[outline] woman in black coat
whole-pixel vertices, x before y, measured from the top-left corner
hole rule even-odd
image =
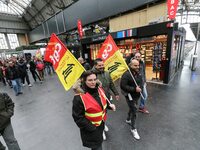
[[[75,95],[73,101],[72,115],[73,117],[75,122],[80,129],[81,138],[82,140],[83,146],[90,148],[93,150],[102,150],[102,148],[103,136],[102,136],[104,128],[104,121],[106,120],[102,120],[101,124],[97,126],[93,124],[90,120],[86,118],[85,113],[86,111],[82,100],[80,95]],[[83,79],[83,88],[85,92],[85,94],[88,94],[94,98],[94,99],[99,105],[102,109],[103,112],[103,106],[101,98],[100,100],[100,95],[97,84],[96,85],[97,78],[96,74],[94,72],[90,71],[86,71],[83,75],[82,77]],[[108,104],[111,109],[115,110],[115,105],[113,104]],[[101,90],[103,93],[105,95],[103,91]]]

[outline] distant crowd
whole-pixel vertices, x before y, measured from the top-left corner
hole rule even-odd
[[[36,82],[38,79],[40,83],[42,83],[44,79],[44,75],[47,74],[51,75],[51,74],[55,73],[55,72],[51,63],[49,62],[44,61],[43,58],[36,58],[35,56],[26,58],[25,60],[25,57],[14,57],[14,56],[8,59],[0,59],[0,80],[5,86],[8,85],[12,88],[14,89],[16,97],[17,96],[20,94],[23,94],[21,90],[21,86],[25,86],[25,80],[30,88],[32,85],[29,78],[29,70],[32,75],[33,79]]]

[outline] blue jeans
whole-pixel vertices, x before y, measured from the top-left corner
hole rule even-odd
[[[15,138],[13,130],[11,123],[11,121],[2,132],[1,130],[0,132],[9,150],[20,150],[17,140]]]
[[[16,95],[20,92],[21,92],[21,79],[19,78],[13,80],[11,80],[12,84],[12,85]]]
[[[146,87],[146,85],[145,83],[142,91],[142,93],[144,98],[141,97],[140,99],[140,103],[139,108],[144,108],[145,106],[145,105],[148,95]]]

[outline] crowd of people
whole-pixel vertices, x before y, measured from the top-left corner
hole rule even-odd
[[[106,119],[107,108],[115,111],[115,106],[112,101],[113,99],[112,95],[115,95],[114,99],[119,100],[119,93],[116,88],[110,76],[109,72],[105,71],[103,59],[97,58],[94,62],[94,66],[90,70],[86,71],[78,81],[73,87],[75,94],[73,101],[72,114],[75,122],[80,129],[80,133],[83,145],[84,146],[92,149],[93,150],[102,150],[102,144],[103,140],[106,140],[106,132],[110,129],[105,125]],[[139,141],[140,137],[136,128],[136,116],[137,110],[143,113],[150,114],[145,105],[147,98],[145,66],[144,62],[141,59],[141,55],[138,51],[128,60],[126,61],[130,70],[126,71],[121,78],[120,85],[121,93],[124,95],[129,109],[127,118],[125,122],[131,125],[131,132],[134,138]],[[113,94],[109,93],[112,91]]]
[[[51,63],[47,62],[46,62],[41,58],[36,58],[35,56],[31,57],[33,58],[29,57],[25,59],[25,57],[12,57],[9,59],[0,60],[0,80],[5,86],[8,85],[12,88],[13,88],[16,96],[23,94],[20,87],[25,86],[25,80],[30,88],[32,85],[29,78],[29,70],[32,75],[33,79],[36,82],[38,80],[42,83],[44,79],[44,74],[50,74],[55,73]]]
[[[72,116],[75,122],[80,129],[80,133],[83,145],[84,146],[92,149],[93,150],[102,150],[102,144],[103,140],[106,140],[106,135],[109,130],[105,123],[107,118],[107,109],[116,110],[116,108],[113,103],[113,99],[118,100],[120,99],[119,92],[115,86],[109,73],[110,72],[105,71],[103,59],[98,58],[94,61],[94,65],[92,68],[89,63],[85,62],[83,58],[78,58],[78,61],[82,64],[86,71],[82,75],[78,81],[74,84],[73,89],[75,93],[73,100],[72,112]],[[128,113],[127,118],[125,122],[131,125],[131,132],[133,136],[136,140],[140,139],[136,126],[136,116],[137,111],[147,114],[149,113],[145,106],[147,98],[145,67],[144,63],[141,59],[141,54],[137,52],[130,59],[126,61],[130,70],[126,71],[122,76],[120,82],[120,87],[122,95],[125,97],[128,107]],[[0,61],[0,78],[4,85],[8,84],[8,85],[14,89],[16,97],[17,96],[22,93],[21,88],[25,83],[25,79],[29,87],[32,86],[29,79],[29,74],[27,70],[31,70],[30,71],[35,82],[38,79],[41,83],[44,79],[44,69],[48,73],[54,72],[51,64],[40,59],[34,57],[26,61],[24,58],[17,59],[14,57],[8,60]],[[0,124],[0,132],[2,136],[6,135],[5,128],[12,128],[11,123],[8,121],[6,125],[7,126]],[[0,109],[0,120],[5,119],[2,112],[5,111],[10,114],[9,119],[13,114],[10,109]],[[7,98],[2,98],[0,97],[0,103],[4,103],[6,102],[1,102],[3,99],[7,99],[11,100],[7,94]],[[14,133],[12,131],[12,141],[17,141],[14,137]],[[9,140],[4,139],[9,148]],[[4,146],[0,143],[2,150],[5,150]],[[16,146],[18,146],[17,142],[15,142]],[[0,94],[5,95],[5,92]]]

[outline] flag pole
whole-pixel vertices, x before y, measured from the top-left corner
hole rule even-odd
[[[110,100],[109,100],[105,94],[101,89],[101,88],[98,87],[98,88],[104,96],[108,102],[110,106],[112,104]]]
[[[131,72],[129,67],[128,66],[128,70],[131,76],[134,81],[134,82],[137,87],[138,85],[133,75],[132,76],[132,72]],[[140,93],[141,96],[144,100],[144,97],[141,91]]]

